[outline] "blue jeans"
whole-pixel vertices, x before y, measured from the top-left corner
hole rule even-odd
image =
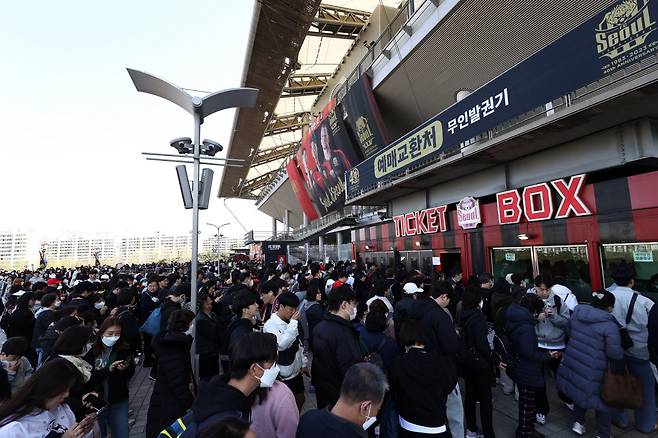
[[[457,437],[461,438],[465,435],[464,426],[464,411],[460,389],[458,382],[455,388],[448,396],[446,406],[446,414],[448,421],[449,430],[453,437]]]
[[[129,433],[128,418],[129,407],[128,400],[118,403],[112,404],[99,413],[98,419],[102,437],[108,437],[108,427],[113,437],[128,437]]]
[[[655,426],[657,421],[656,416],[655,379],[649,361],[627,356],[625,358],[630,374],[638,377],[642,380],[643,388],[644,404],[642,408],[635,410],[635,428],[641,432],[646,433],[651,432]],[[613,422],[627,425],[629,422],[628,413],[624,410],[613,413]]]
[[[390,393],[387,393],[379,413],[380,429],[380,438],[398,438],[398,428],[399,422],[397,413]]]
[[[44,351],[43,348],[36,348],[37,356],[38,354],[37,365],[37,369],[40,368],[43,362],[43,355]]]

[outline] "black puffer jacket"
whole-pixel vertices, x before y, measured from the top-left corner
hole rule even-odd
[[[365,355],[359,340],[359,335],[350,322],[332,313],[328,313],[323,321],[316,326],[313,333],[312,346],[313,355],[312,372],[312,382],[318,393],[332,406],[338,399],[341,385],[346,372],[352,365],[362,361]]]
[[[154,438],[165,428],[178,418],[183,416],[192,405],[194,396],[190,389],[190,385],[193,381],[192,368],[190,358],[190,350],[192,342],[192,337],[180,332],[164,332],[155,337],[152,344],[157,356],[157,371],[156,382],[151,397],[147,417],[146,438]]]

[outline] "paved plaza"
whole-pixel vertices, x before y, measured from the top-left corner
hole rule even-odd
[[[145,432],[147,411],[154,381],[148,379],[148,370],[139,367],[131,383],[130,392],[130,409],[135,412],[131,418],[135,422],[131,425],[130,438],[143,437]],[[494,427],[498,438],[509,438],[514,436],[517,418],[517,403],[512,396],[503,395],[501,388],[494,388]],[[554,389],[549,388],[548,392],[552,410],[549,414],[547,424],[543,426],[537,426],[537,430],[549,437],[555,438],[570,437],[578,437],[571,431],[572,421],[572,413],[560,402]],[[648,435],[635,431],[626,431],[613,427],[613,437],[634,438],[658,437],[658,433]],[[588,412],[587,419],[587,437],[595,437],[595,420],[593,412]],[[307,392],[307,399],[304,407],[304,411],[315,408],[315,395]],[[306,388],[310,383],[307,379]]]

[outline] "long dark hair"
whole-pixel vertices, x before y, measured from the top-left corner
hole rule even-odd
[[[91,328],[82,326],[73,326],[64,330],[53,346],[52,355],[63,355],[80,356],[86,344],[90,341],[92,333]]]
[[[67,360],[58,358],[47,362],[33,374],[21,388],[8,400],[0,405],[0,427],[24,417],[37,410],[42,411],[46,409],[46,402],[50,399],[68,391],[79,382],[80,374],[74,366]]]
[[[119,339],[116,344],[112,347],[114,351],[129,349],[129,345],[125,342],[124,333],[124,328],[122,323],[115,317],[107,317],[103,322],[98,330],[98,334],[92,348],[92,352],[95,357],[101,354],[104,348],[104,344],[102,342],[103,334],[109,327],[114,326],[119,326],[122,330],[121,335]]]

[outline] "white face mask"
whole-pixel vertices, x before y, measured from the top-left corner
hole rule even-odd
[[[263,375],[259,379],[261,388],[271,388],[274,382],[278,376],[280,370],[278,365],[274,364],[271,368],[267,369],[262,368],[259,364],[256,365],[264,371]]]
[[[362,425],[362,427],[365,431],[366,430],[371,426],[372,426],[377,419],[375,415],[375,417],[370,417],[371,409],[372,405],[369,406],[368,415],[365,416],[366,420]]]
[[[193,336],[194,330],[194,325],[193,325],[189,327],[188,330],[184,332],[186,335]]]
[[[350,315],[350,320],[354,320],[356,318],[357,314],[357,310],[356,306],[352,308],[354,309],[353,310]]]
[[[94,303],[94,305],[95,309],[100,310],[105,304],[105,303],[101,301],[102,302],[98,302]]]
[[[102,338],[102,342],[105,346],[109,347],[113,347],[119,339],[121,337],[117,336],[103,336]]]

